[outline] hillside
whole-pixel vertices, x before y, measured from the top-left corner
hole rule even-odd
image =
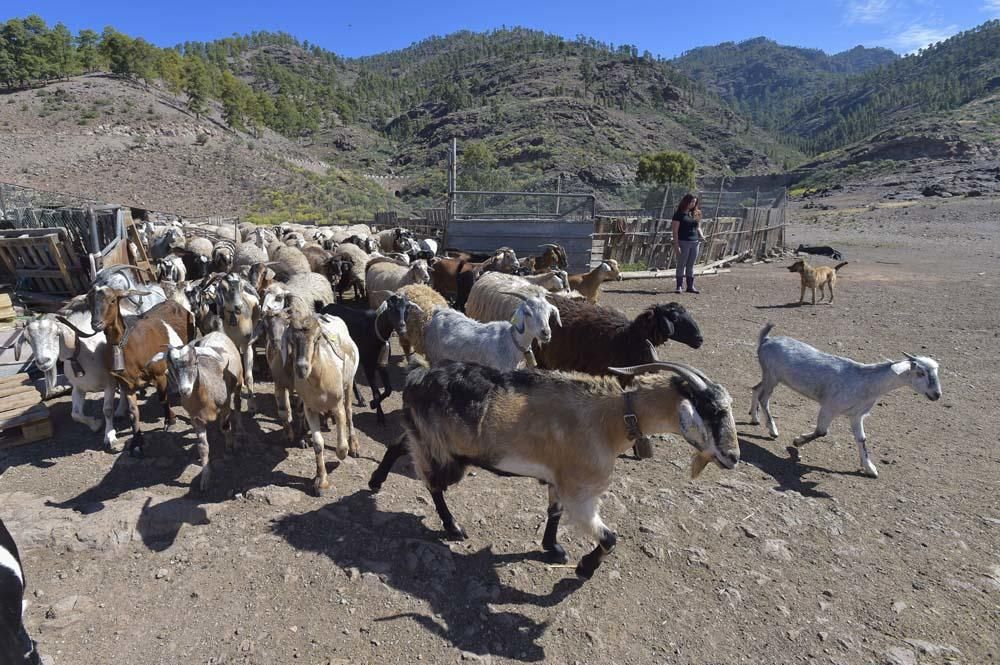
[[[737,43],[729,42],[693,49],[670,61],[673,65],[712,92],[720,96],[762,126],[775,126],[783,115],[840,80],[895,62],[899,57],[889,49],[858,47],[831,56],[820,50],[781,45],[763,36]]]
[[[266,130],[257,138],[225,129],[219,108],[214,105],[199,120],[185,108],[183,100],[155,86],[149,88],[118,78],[95,74],[75,77],[43,87],[0,94],[0,181],[84,196],[98,201],[122,203],[189,216],[214,215],[247,215],[260,219],[318,219],[339,217],[378,206],[386,194],[377,186],[342,169],[333,169],[288,139]]]
[[[558,178],[564,189],[594,191],[604,205],[636,205],[645,193],[634,186],[634,168],[641,153],[666,149],[685,150],[696,159],[701,174],[761,174],[783,169],[803,156],[754,125],[669,64],[627,45],[615,48],[587,39],[570,40],[520,28],[483,33],[464,32],[424,40],[406,49],[363,59],[346,59],[282,33],[254,33],[206,43],[185,43],[174,49],[158,49],[141,39],[112,30],[72,36],[62,26],[48,27],[36,17],[8,21],[4,29],[23,35],[0,45],[0,85],[6,85],[17,109],[33,96],[32,85],[53,92],[80,71],[108,72],[101,85],[124,85],[130,92],[104,91],[113,98],[126,97],[138,115],[152,103],[155,117],[146,118],[147,133],[158,135],[157,160],[178,179],[189,177],[188,146],[177,153],[156,127],[161,110],[167,123],[176,111],[199,126],[202,112],[211,116],[220,138],[193,154],[223,152],[225,167],[206,180],[198,178],[191,184],[207,188],[215,177],[220,191],[195,197],[225,202],[229,192],[244,203],[227,202],[226,209],[276,204],[278,208],[325,215],[340,202],[335,195],[309,196],[300,171],[286,177],[283,164],[266,156],[272,147],[306,161],[322,162],[356,178],[365,174],[395,177],[390,199],[369,181],[378,193],[349,204],[404,209],[438,204],[444,193],[446,146],[458,137],[461,151],[474,142],[490,157],[490,177],[485,181],[459,169],[459,187],[553,188]],[[15,112],[7,120],[16,133],[76,133],[76,142],[104,145],[100,129],[87,132],[71,122],[59,124],[49,115],[33,117],[30,109],[26,118]],[[53,154],[27,160],[29,170],[61,173],[72,168],[41,164]],[[124,182],[140,196],[143,168],[133,168]],[[253,170],[254,157],[264,157],[262,183],[238,174]],[[145,100],[146,89],[155,90],[161,100]],[[94,174],[80,178],[88,187],[100,177]],[[178,168],[166,167],[176,157]]]

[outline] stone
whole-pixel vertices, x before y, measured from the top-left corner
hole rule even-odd
[[[779,539],[767,539],[763,541],[762,550],[763,554],[769,558],[780,561],[791,561],[793,557],[789,549],[786,541]]]
[[[270,485],[259,488],[254,488],[247,491],[245,495],[248,500],[259,501],[277,507],[283,507],[291,505],[303,499],[305,495],[301,492],[292,488],[273,485]]]
[[[901,601],[897,601],[892,604],[891,609],[895,614],[899,614],[909,607],[906,602]]]
[[[945,656],[962,656],[961,651],[955,647],[948,645],[942,645],[933,643],[923,640],[910,638],[902,640],[916,649],[919,653],[928,655],[935,658]]]
[[[910,649],[903,647],[896,646],[888,648],[884,654],[885,658],[884,661],[885,665],[917,665],[916,654]]]

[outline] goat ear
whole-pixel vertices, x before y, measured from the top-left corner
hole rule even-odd
[[[139,290],[135,289],[130,289],[124,293],[127,296],[134,296],[143,297],[151,295],[150,291]]]
[[[199,346],[194,348],[196,355],[200,358],[207,358],[219,363],[220,364],[224,364],[225,360],[221,354],[220,354],[213,348]]]
[[[160,351],[153,355],[147,363],[146,365],[147,369],[153,365],[163,362],[166,362],[167,355],[167,351]]]
[[[14,346],[14,354],[16,362],[20,362],[23,350],[23,346],[26,341],[25,332],[23,328],[22,330],[18,332],[16,342]]]
[[[554,317],[556,325],[559,327],[562,327],[561,316],[559,310],[554,306],[552,306],[552,312],[551,316]]]
[[[522,304],[516,309],[511,318],[510,322],[514,328],[518,333],[522,333],[525,331],[524,310],[524,305]]]
[[[262,316],[255,325],[250,337],[249,342],[251,345],[255,343],[264,332],[264,320]]]
[[[704,422],[689,399],[682,399],[678,405],[678,416],[680,429],[682,434],[688,441],[696,444],[699,449],[708,443],[706,436],[706,430]]]

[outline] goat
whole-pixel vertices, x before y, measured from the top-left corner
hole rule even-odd
[[[102,392],[105,400],[114,401],[117,383],[109,373],[105,360],[108,352],[105,333],[81,330],[91,324],[90,312],[86,309],[86,300],[80,297],[70,304],[71,309],[63,309],[59,315],[48,314],[35,318],[25,326],[15,347],[15,360],[20,361],[23,345],[26,341],[32,350],[36,367],[45,375],[47,394],[56,388],[59,361],[63,361],[64,373],[72,388],[71,418],[96,432],[101,428],[102,419],[89,417],[84,414],[85,397],[88,392]],[[118,402],[117,415],[124,416],[126,403],[124,399]],[[114,422],[104,422],[106,432],[114,432]]]
[[[769,407],[769,401],[774,389],[780,382],[801,395],[820,404],[820,409],[815,430],[796,437],[792,444],[797,448],[811,441],[825,436],[834,418],[843,415],[849,418],[858,449],[863,472],[874,479],[878,477],[877,469],[869,457],[864,421],[880,397],[888,392],[907,385],[932,401],[938,401],[942,394],[938,373],[938,364],[934,359],[905,354],[905,360],[863,365],[851,359],[824,353],[800,341],[787,337],[768,337],[774,325],[769,323],[761,329],[758,338],[757,356],[762,370],[762,380],[754,386],[750,414],[752,424],[758,424],[758,406],[762,406],[772,437],[778,437],[778,429]]]
[[[616,260],[608,259],[586,273],[569,275],[569,288],[579,292],[590,301],[597,303],[600,285],[606,281],[623,280]]]
[[[392,388],[386,368],[389,356],[390,338],[394,331],[401,339],[407,335],[407,326],[406,321],[409,309],[420,307],[410,303],[406,297],[393,293],[384,298],[377,310],[361,310],[343,305],[328,305],[322,309],[321,313],[335,316],[344,321],[353,340],[357,346],[360,356],[360,362],[372,392],[372,399],[369,406],[376,409],[377,422],[384,425],[385,417],[380,403],[392,394]],[[383,392],[379,392],[375,379],[377,372],[383,387]]]
[[[240,383],[245,386],[248,392],[248,411],[255,411],[255,387],[253,373],[254,348],[250,342],[256,324],[260,317],[260,297],[249,282],[236,273],[228,273],[219,281],[216,294],[216,305],[223,324],[222,330],[236,346],[243,360],[243,370]]]
[[[729,393],[696,369],[677,363],[661,362],[613,370],[635,378],[627,393],[613,378],[526,370],[499,371],[478,364],[448,363],[436,368],[412,367],[403,392],[404,437],[387,451],[369,481],[370,490],[378,492],[396,460],[409,449],[418,475],[428,489],[449,538],[467,538],[445,504],[444,491],[464,477],[469,464],[500,474],[537,478],[549,487],[548,521],[541,544],[548,560],[562,564],[569,559],[556,537],[562,511],[599,543],[576,567],[577,575],[588,580],[616,544],[616,534],[603,523],[598,512],[601,494],[609,488],[616,458],[644,433],[680,433],[697,451],[692,459],[691,476],[696,477],[710,461],[731,470],[741,457]]]
[[[447,308],[448,304],[442,295],[428,285],[414,284],[399,288],[396,293],[408,299],[412,306],[408,310],[406,321],[406,333],[399,336],[401,346],[408,361],[414,351],[425,355],[424,342],[424,332],[436,308]]]
[[[241,392],[243,381],[243,371],[240,352],[226,333],[212,332],[196,342],[179,347],[171,346],[150,358],[150,364],[164,364],[171,382],[176,386],[183,406],[189,416],[198,439],[198,453],[203,468],[200,477],[200,491],[207,491],[210,480],[209,447],[207,424],[218,422],[224,434],[227,453],[234,450],[233,415],[237,416],[237,429],[241,428],[238,420],[241,407]]]
[[[512,273],[519,266],[515,252],[509,248],[500,248],[493,254],[480,263],[471,262],[465,258],[439,257],[429,262],[432,287],[444,296],[454,295],[458,294],[458,276],[463,273],[476,271],[480,272],[494,271]]]
[[[210,258],[195,252],[189,249],[179,248],[174,248],[171,255],[180,259],[185,269],[185,280],[173,280],[178,281],[192,280],[204,278],[208,273]]]
[[[0,656],[4,665],[41,665],[41,660],[37,650],[37,646],[27,633],[23,620],[23,614],[27,604],[24,600],[26,581],[17,546],[5,524],[0,519]]]
[[[282,347],[286,363],[292,363],[295,389],[302,401],[316,457],[316,474],[313,485],[318,496],[330,487],[325,464],[323,435],[321,429],[321,417],[330,413],[335,417],[337,432],[336,455],[344,460],[350,451],[356,457],[358,452],[353,425],[353,409],[350,394],[358,366],[359,352],[344,322],[338,318],[324,315],[298,316],[293,312],[283,336]]]
[[[170,281],[176,283],[184,282],[187,278],[187,269],[181,257],[172,253],[163,258],[155,260],[153,265],[155,277],[159,281]]]
[[[561,245],[553,243],[547,243],[538,246],[545,249],[541,255],[529,257],[520,261],[521,266],[528,269],[529,273],[536,274],[544,272],[553,269],[567,270],[568,266],[568,260],[565,250]]]
[[[397,289],[410,284],[423,284],[431,281],[426,261],[419,260],[408,266],[403,266],[384,258],[374,258],[367,263],[365,274],[365,280],[369,303],[372,308],[378,308],[388,295]]]
[[[829,246],[804,246],[801,243],[795,251],[796,254],[803,253],[814,255],[826,256],[838,261],[842,260],[842,253]]]
[[[149,247],[149,252],[150,258],[155,259],[165,258],[175,247],[184,247],[186,243],[184,233],[179,227],[173,226],[163,227],[155,236]]]
[[[427,358],[433,365],[448,360],[479,363],[501,370],[516,368],[523,362],[534,366],[535,360],[531,350],[532,343],[536,338],[543,344],[548,342],[552,335],[549,319],[554,316],[557,325],[562,325],[558,310],[543,298],[525,296],[511,292],[523,300],[509,321],[478,322],[455,310],[439,309],[433,314],[424,332],[424,346]]]
[[[166,299],[162,288],[157,284],[142,285],[136,277],[135,273],[137,269],[130,265],[115,265],[103,269],[96,274],[95,278],[91,284],[91,288],[104,286],[131,293],[121,303],[122,312],[127,315],[137,315],[145,312]]]
[[[250,343],[255,345],[262,337],[265,341],[265,355],[274,385],[274,393],[278,418],[282,421],[289,442],[294,443],[296,439],[293,425],[291,395],[295,386],[291,363],[287,360],[287,355],[283,350],[283,336],[288,324],[289,314],[285,309],[269,309],[265,308],[254,330]]]
[[[140,419],[136,391],[149,384],[155,385],[165,415],[165,427],[169,428],[175,420],[167,395],[167,376],[147,366],[150,358],[166,345],[181,346],[194,338],[194,324],[192,314],[174,301],[162,302],[127,325],[121,310],[121,301],[131,295],[144,295],[103,287],[93,287],[86,296],[91,312],[91,328],[98,332],[104,332],[108,349],[105,361],[111,375],[116,378],[123,395],[128,401],[131,413],[133,437],[129,449],[132,454],[141,456],[144,439],[139,427]],[[105,423],[112,422],[113,398],[109,399],[106,389],[104,404]],[[105,446],[110,450],[115,449],[116,433],[113,426],[106,429]]]
[[[376,239],[379,245],[379,250],[383,252],[405,252],[408,247],[406,241],[412,239],[412,232],[406,229],[399,227],[385,230],[371,236]]]

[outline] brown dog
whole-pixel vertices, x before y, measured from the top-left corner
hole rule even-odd
[[[807,287],[812,288],[812,304],[816,305],[816,289],[820,289],[820,301],[822,302],[825,286],[829,287],[829,302],[832,303],[834,298],[834,287],[838,270],[847,264],[847,262],[840,263],[833,268],[826,266],[813,267],[807,263],[805,259],[799,259],[788,268],[789,272],[800,272],[801,278],[800,305],[804,303],[804,295]]]

